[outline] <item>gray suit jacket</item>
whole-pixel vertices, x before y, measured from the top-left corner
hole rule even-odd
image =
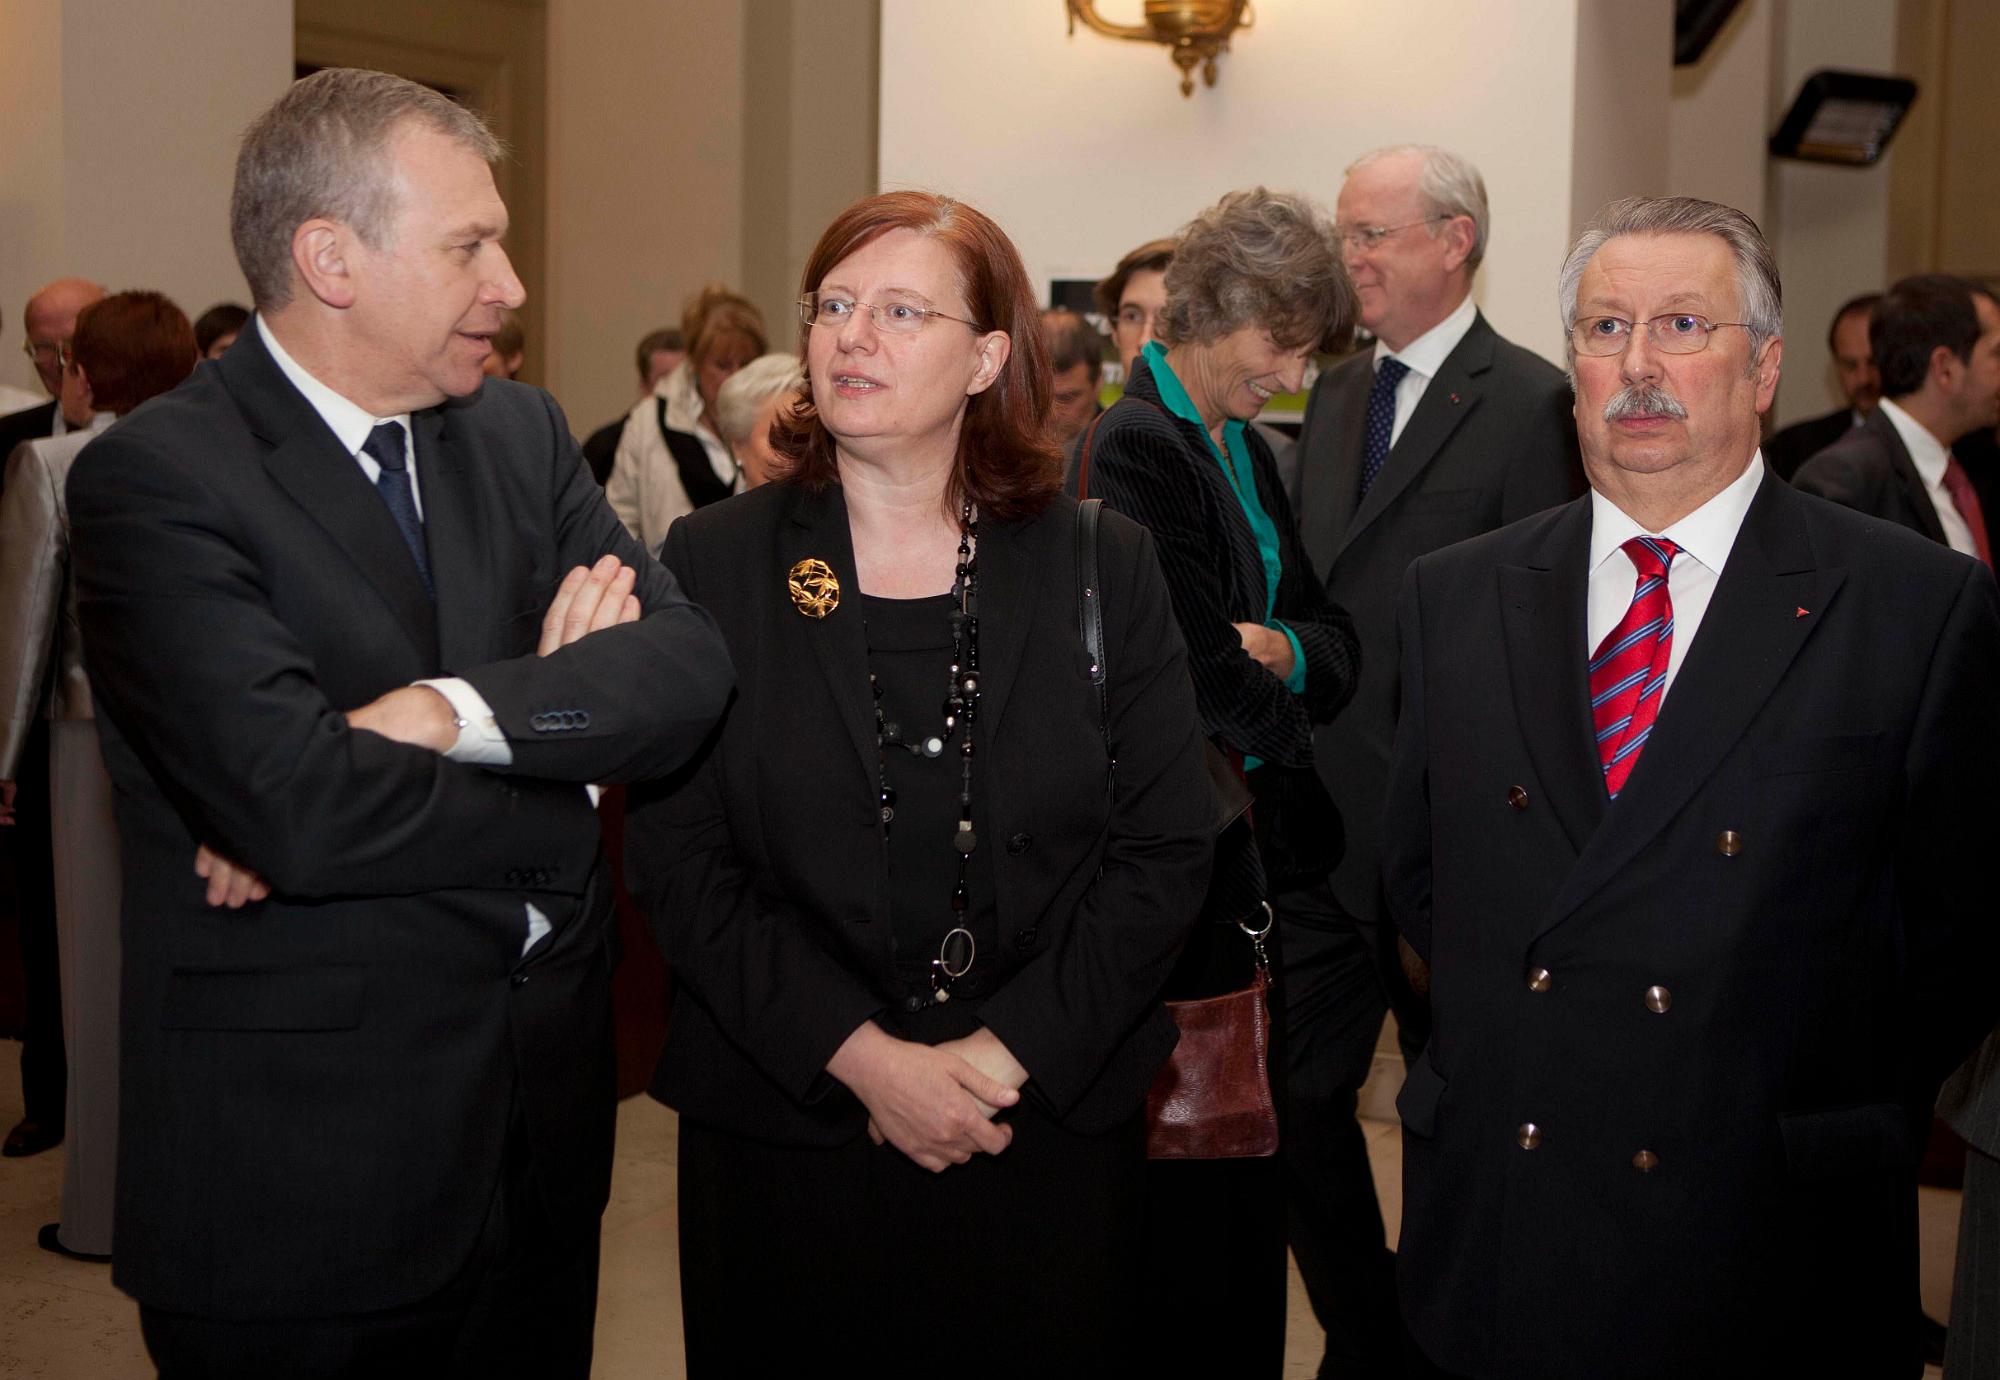
[[[1569,389],[1563,374],[1548,362],[1498,336],[1481,313],[1433,378],[1364,500],[1357,501],[1367,399],[1373,379],[1372,351],[1357,353],[1322,375],[1312,391],[1299,444],[1298,511],[1302,540],[1333,601],[1351,613],[1362,645],[1360,681],[1347,709],[1316,730],[1315,761],[1342,814],[1347,851],[1332,880],[1338,901],[1352,916],[1372,922],[1382,918],[1378,873],[1382,809],[1399,692],[1395,609],[1404,572],[1415,558],[1563,502],[1583,491]]]

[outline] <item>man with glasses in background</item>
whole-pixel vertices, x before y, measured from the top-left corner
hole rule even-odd
[[[1376,341],[1321,375],[1310,396],[1300,439],[1295,507],[1307,552],[1333,600],[1352,614],[1362,648],[1360,684],[1350,705],[1316,733],[1315,758],[1347,831],[1346,856],[1318,897],[1324,925],[1284,938],[1294,1036],[1288,1157],[1293,1245],[1314,1309],[1329,1336],[1323,1373],[1384,1366],[1390,1264],[1361,1132],[1354,1120],[1356,1095],[1369,1072],[1386,1005],[1394,1008],[1406,1063],[1420,1054],[1429,1028],[1426,1006],[1407,978],[1382,907],[1379,877],[1380,819],[1397,704],[1395,601],[1405,570],[1416,557],[1561,502],[1578,492],[1568,389],[1555,366],[1498,336],[1469,297],[1490,230],[1484,181],[1470,162],[1442,149],[1400,145],[1366,154],[1349,168],[1336,205],[1345,261],[1359,295],[1361,324]]]
[[[1559,281],[1588,497],[1415,561],[1401,597],[1402,705],[1384,825],[1384,886],[1401,933],[1429,966],[1435,1029],[1400,1093],[1405,1197],[1397,1274],[1404,1320],[1427,1361],[1453,1376],[1917,1375],[1915,1171],[1940,1082],[1994,1022],[1996,938],[1985,854],[1999,824],[2000,725],[1989,704],[2000,665],[2000,593],[1985,565],[1918,536],[1797,492],[1765,467],[1758,440],[1783,359],[1781,287],[1770,248],[1748,216],[1708,201],[1635,198],[1606,206],[1569,254]]]
[[[25,1000],[21,1058],[23,1115],[0,1142],[0,1156],[14,1158],[37,1154],[62,1142],[65,1133],[67,1077],[62,1027],[49,817],[47,721],[37,712],[12,785],[0,801],[0,837],[11,857]],[[79,313],[105,296],[101,286],[75,277],[52,281],[29,298],[23,315],[26,337],[23,347],[51,401],[0,417],[0,470],[17,445],[87,426],[92,418],[89,402],[73,383],[65,387],[67,352]]]

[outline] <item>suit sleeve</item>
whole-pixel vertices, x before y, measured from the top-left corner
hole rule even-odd
[[[725,737],[718,731],[699,760],[674,778],[634,790],[627,805],[627,881],[676,977],[711,1013],[719,1027],[771,1078],[801,1104],[813,1102],[836,1087],[823,1071],[843,1041],[883,1007],[879,999],[812,936],[810,919],[756,886],[734,843],[720,783]],[[662,557],[695,584],[698,580],[687,524],[681,520],[668,529]]]
[[[629,782],[667,775],[691,757],[719,717],[735,681],[726,646],[708,614],[683,595],[674,576],[649,556],[618,521],[576,450],[565,421],[546,394],[537,394],[544,410],[550,458],[558,561],[562,572],[612,553],[635,571],[643,616],[635,623],[604,629],[543,657],[533,654],[459,672],[487,701],[514,754],[510,774],[573,782]],[[556,729],[543,713],[581,710],[589,719],[579,727]]]
[[[120,429],[94,441],[70,473],[67,496],[86,661],[97,703],[179,813],[193,838],[257,870],[284,896],[409,894],[445,888],[516,886],[522,857],[548,861],[542,890],[578,895],[586,884],[596,856],[594,813],[576,786],[503,777],[368,732],[355,732],[319,687],[311,654],[272,608],[261,569],[199,457],[165,453]]]
[[[1808,460],[1797,470],[1792,482],[1800,491],[1818,496],[1858,511],[1884,517],[1884,505],[1880,499],[1878,485],[1870,480],[1867,470],[1852,453],[1843,448],[1821,452]]]
[[[1428,792],[1428,760],[1420,577],[1424,562],[1418,561],[1406,572],[1399,601],[1398,624],[1401,653],[1401,705],[1395,733],[1383,819],[1382,848],[1383,885],[1388,912],[1413,950],[1427,963],[1431,957],[1432,905],[1431,819]]]
[[[1130,424],[1113,430],[1107,422],[1092,458],[1091,492],[1150,530],[1188,658],[1203,727],[1226,747],[1284,766],[1302,766],[1311,762],[1312,724],[1305,702],[1244,650],[1230,613],[1220,597],[1214,539],[1204,517],[1209,502],[1181,439],[1171,431]]]
[[[2000,997],[1992,978],[2000,959],[2000,926],[1996,926],[1986,860],[2000,831],[2000,806],[1994,783],[2000,775],[2000,718],[1993,712],[1993,687],[2000,684],[2000,599],[1991,573],[1982,565],[1968,561],[1964,582],[1937,643],[1908,753],[1897,863],[1916,1057],[1909,1100],[1927,1110],[1940,1083],[2000,1020]]]
[[[18,775],[21,756],[42,701],[63,587],[63,557],[58,502],[48,467],[30,444],[18,445],[6,463],[4,486],[0,486],[0,780],[14,780]],[[46,803],[25,802],[29,809],[42,810]]]
[[[1184,650],[1150,539],[1141,532],[1115,585],[1106,574],[1106,609],[1129,608],[1123,637],[1106,637],[1110,682],[1108,726],[1113,795],[1099,872],[1052,945],[1030,961],[984,1003],[979,1016],[1029,1072],[1034,1087],[1060,1118],[1085,1095],[1122,1041],[1155,1004],[1204,897],[1213,851],[1213,795],[1203,763],[1202,741]]]

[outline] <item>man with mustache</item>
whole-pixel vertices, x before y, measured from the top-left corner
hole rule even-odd
[[[600,1215],[608,1194],[615,1094],[610,1037],[611,898],[588,783],[663,776],[690,757],[719,716],[733,679],[720,635],[611,513],[547,394],[480,373],[492,334],[525,294],[502,245],[508,219],[489,170],[502,151],[479,117],[432,90],[383,73],[328,68],[296,84],[245,132],[231,204],[232,239],[258,311],[232,350],[91,444],[67,485],[83,640],[117,812],[124,872],[121,1124],[113,1281],[137,1299],[148,1349],[165,1376],[586,1376],[590,1370]]]
[[[2000,594],[1984,564],[1796,491],[1766,470],[1757,442],[1783,358],[1780,282],[1769,247],[1749,217],[1710,202],[1671,198],[1612,203],[1578,239],[1559,278],[1588,496],[1415,562],[1402,593],[1403,701],[1385,825],[1386,889],[1405,938],[1431,964],[1434,1035],[1403,1089],[1405,1199],[1398,1272],[1403,1315],[1427,1362],[1446,1375],[1568,1377],[1745,1374],[1917,1374],[1915,1168],[1939,1083],[1994,1021],[1996,936],[1980,850],[1995,834],[2000,737],[1988,700],[2000,668]]]

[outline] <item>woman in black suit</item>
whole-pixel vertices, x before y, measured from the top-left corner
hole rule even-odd
[[[1103,415],[1081,461],[1082,489],[1146,525],[1153,535],[1189,660],[1204,729],[1221,751],[1242,761],[1255,800],[1256,844],[1278,920],[1280,976],[1272,991],[1289,1065],[1279,1161],[1155,1165],[1153,1217],[1163,1234],[1151,1258],[1172,1261],[1168,1245],[1196,1249],[1215,1266],[1209,1279],[1168,1270],[1151,1286],[1156,1294],[1187,1290],[1181,1314],[1217,1324],[1174,1334],[1182,1354],[1240,1375],[1276,1375],[1284,1362],[1286,1198],[1323,1179],[1321,1119],[1298,1112],[1327,1055],[1321,1031],[1328,1008],[1361,1008],[1325,983],[1317,935],[1298,931],[1296,898],[1340,859],[1341,824],[1312,764],[1313,725],[1331,718],[1353,694],[1360,653],[1350,618],[1328,598],[1305,553],[1270,448],[1251,423],[1274,394],[1299,392],[1312,354],[1344,345],[1355,310],[1334,230],[1322,211],[1302,197],[1257,189],[1229,194],[1177,235],[1155,337],[1132,363],[1123,399]],[[1257,898],[1238,895],[1236,860],[1226,850],[1217,862],[1217,894],[1169,989],[1174,997],[1203,996],[1243,982],[1249,955],[1232,925]],[[1293,1241],[1309,1284],[1316,1284],[1323,1196],[1306,1195],[1309,1216],[1292,1215]],[[1339,1148],[1358,1152],[1341,1166],[1345,1185],[1356,1168],[1373,1212],[1372,1180],[1350,1100]],[[1393,1297],[1366,1301],[1392,1327]],[[1389,1279],[1377,1225],[1378,1279]]]
[[[718,622],[743,673],[739,698],[699,768],[634,804],[628,846],[633,881],[677,978],[677,1006],[652,1093],[678,1110],[683,1319],[690,1374],[806,1373],[845,1358],[974,1372],[1108,1364],[1126,1342],[1139,1272],[1144,1094],[1176,1038],[1158,994],[1195,913],[1209,868],[1210,799],[1185,655],[1146,532],[1108,513],[1100,531],[1109,697],[1102,712],[1079,636],[1075,505],[1058,494],[1059,459],[1045,432],[1050,386],[1031,288],[1010,242],[973,208],[907,191],[863,200],[834,221],[807,264],[801,312],[809,388],[773,431],[785,478],[675,523],[662,557]]]

